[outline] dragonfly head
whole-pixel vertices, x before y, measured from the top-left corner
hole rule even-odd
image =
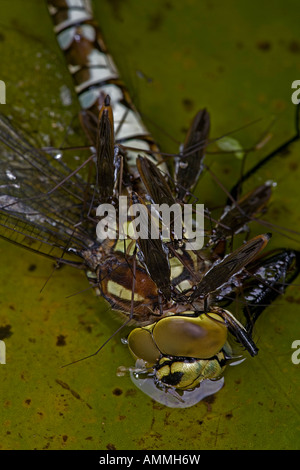
[[[220,376],[225,366],[225,354],[222,350],[227,340],[227,327],[223,319],[215,313],[208,313],[195,316],[195,312],[187,311],[179,315],[172,315],[161,319],[157,322],[147,326],[134,329],[128,336],[128,345],[131,353],[135,359],[142,359],[149,369],[153,369],[157,380],[167,386],[182,389],[193,388],[203,380],[216,378]]]

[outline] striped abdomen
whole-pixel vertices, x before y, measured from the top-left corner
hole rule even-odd
[[[127,88],[121,80],[117,69],[112,58],[108,52],[99,29],[93,18],[91,6],[89,0],[48,0],[48,7],[55,26],[55,31],[60,47],[64,52],[80,103],[83,110],[92,114],[95,123],[97,123],[98,116],[105,96],[109,94],[114,115],[114,127],[117,142],[127,146],[151,152],[157,152],[158,148],[142,121],[130,98]],[[132,155],[128,152],[129,165],[135,165],[136,151]]]

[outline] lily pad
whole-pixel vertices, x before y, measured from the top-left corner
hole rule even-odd
[[[1,272],[0,327],[5,327],[6,364],[0,364],[1,384],[1,449],[129,449],[168,450],[227,449],[299,449],[300,428],[299,365],[292,363],[292,342],[300,339],[299,314],[299,280],[288,288],[286,295],[267,308],[254,330],[260,354],[236,366],[226,368],[224,388],[188,409],[168,408],[152,400],[134,385],[129,376],[117,377],[118,366],[132,367],[132,360],[121,338],[126,332],[114,336],[98,356],[64,368],[60,366],[94,352],[121,324],[103,300],[95,297],[82,273],[67,267],[57,270],[46,260],[1,241],[0,246]],[[300,76],[298,2],[293,0],[283,2],[197,1],[129,1],[94,2],[95,12],[110,50],[147,125],[165,152],[176,153],[195,112],[204,107],[210,111],[212,122],[211,140],[230,135],[245,149],[258,148],[246,157],[246,169],[295,134],[291,84]],[[60,146],[68,138],[80,145],[84,138],[80,132],[71,130],[79,108],[70,77],[53,33],[51,20],[44,2],[27,0],[25,9],[22,0],[2,0],[0,34],[1,78],[6,84],[6,105],[0,105],[3,113],[10,115],[42,145]],[[252,178],[249,188],[267,180],[276,182],[270,206],[263,219],[275,225],[271,248],[288,247],[299,249],[299,238],[294,232],[284,232],[282,228],[299,231],[299,142],[287,152],[276,156]],[[201,178],[196,191],[199,201],[210,207],[224,206],[227,196],[217,180],[229,190],[241,173],[241,161],[228,153],[215,154],[212,147],[208,149],[206,163],[216,178],[207,173]],[[253,234],[271,230],[268,225],[257,223],[253,228]]]

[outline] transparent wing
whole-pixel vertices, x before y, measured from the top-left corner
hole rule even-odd
[[[95,239],[95,222],[87,214],[90,210],[94,195],[93,190],[78,174],[74,174],[70,178],[72,171],[61,161],[36,148],[21,132],[15,129],[7,118],[0,114],[0,237],[56,260],[63,256],[65,260],[69,259],[94,243]]]

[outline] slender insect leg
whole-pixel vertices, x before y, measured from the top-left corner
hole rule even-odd
[[[300,104],[296,105],[295,122],[295,135],[282,144],[274,150],[261,160],[243,175],[233,187],[230,192],[231,196],[236,199],[243,183],[247,180],[254,174],[274,157],[279,154],[285,150],[293,143],[300,139]]]
[[[285,290],[296,278],[300,272],[300,251],[283,249],[272,255],[253,263],[247,267],[247,271],[251,276],[247,282],[245,279],[243,289],[247,305],[244,307],[243,312],[247,321],[246,326],[247,331],[251,333],[254,325],[258,318],[265,309],[282,294]]]

